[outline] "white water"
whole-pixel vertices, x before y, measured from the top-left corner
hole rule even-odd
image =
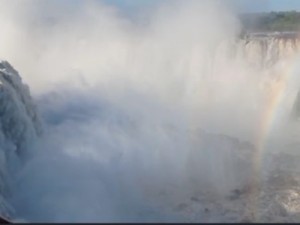
[[[40,139],[30,142],[31,146],[18,170],[12,172],[11,196],[8,200],[16,211],[13,217],[33,221],[53,222],[176,221],[196,221],[200,222],[237,221],[247,218],[247,207],[243,205],[248,199],[242,196],[235,201],[228,199],[234,189],[244,189],[248,184],[252,172],[255,138],[261,127],[260,121],[271,83],[286,72],[286,68],[292,68],[291,74],[297,74],[299,68],[291,66],[297,58],[297,51],[293,52],[288,41],[282,43],[275,40],[267,40],[267,48],[263,52],[260,42],[253,40],[248,43],[234,39],[240,29],[233,13],[228,11],[223,5],[201,1],[177,2],[171,5],[162,5],[139,24],[120,16],[115,9],[103,4],[86,3],[72,13],[44,10],[52,7],[58,10],[59,2],[45,3],[34,1],[18,4],[2,0],[0,10],[0,26],[4,35],[0,38],[0,56],[13,64],[20,72],[23,78],[29,85],[45,125],[45,131]],[[298,76],[292,76],[277,121],[271,132],[270,150],[287,150],[286,144],[297,139],[297,125],[285,123],[290,114],[299,87]],[[285,189],[287,195],[269,191],[264,195],[263,210],[273,205],[286,213],[273,215],[277,208],[261,212],[260,220],[289,221],[298,220],[299,211],[290,199],[294,195],[297,202],[297,191],[293,185]],[[276,204],[266,198],[276,199],[275,195],[284,198]],[[273,168],[266,162],[263,168],[268,172]],[[289,150],[297,151],[297,144]]]

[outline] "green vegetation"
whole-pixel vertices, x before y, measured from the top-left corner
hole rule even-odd
[[[290,11],[286,12],[278,12],[262,13],[258,13],[244,14],[240,16],[244,29],[248,31],[257,32],[270,32],[277,31],[281,32],[286,31],[300,31],[300,12],[294,11]]]

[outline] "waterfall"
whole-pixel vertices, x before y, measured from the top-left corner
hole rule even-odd
[[[6,199],[10,193],[9,184],[14,171],[18,165],[18,161],[22,162],[22,157],[27,154],[31,145],[42,132],[41,122],[37,113],[35,105],[30,94],[29,87],[23,83],[21,78],[17,71],[6,61],[1,61],[0,64],[0,157],[1,164],[0,175],[0,215],[6,217],[12,217],[13,213],[13,209],[9,204]]]

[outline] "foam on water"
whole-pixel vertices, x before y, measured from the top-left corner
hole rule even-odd
[[[36,1],[21,8],[5,0],[0,10],[0,24],[5,38],[0,40],[1,56],[6,58],[22,72],[23,77],[30,86],[45,125],[44,135],[33,140],[30,135],[25,135],[27,141],[19,146],[30,146],[29,154],[25,154],[24,161],[14,172],[9,201],[14,207],[17,217],[36,222],[110,222],[155,221],[239,222],[244,220],[255,221],[297,221],[299,213],[298,209],[297,168],[286,168],[293,160],[281,153],[298,154],[298,122],[291,116],[300,84],[297,68],[299,40],[286,38],[261,38],[238,39],[239,25],[233,14],[219,2],[203,1],[177,2],[170,6],[162,4],[144,20],[143,26],[126,19],[110,6],[91,2],[84,4],[81,11],[62,16],[50,15],[54,17],[53,23],[34,23],[38,17],[43,21],[49,12],[42,13],[46,6]],[[23,140],[23,134],[14,133],[10,139]],[[33,119],[31,117],[28,133],[35,129]]]

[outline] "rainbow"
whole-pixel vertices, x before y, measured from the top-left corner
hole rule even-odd
[[[278,78],[272,81],[268,90],[267,90],[265,103],[259,120],[258,132],[257,133],[254,141],[255,145],[255,151],[253,157],[253,179],[251,182],[251,191],[252,195],[249,200],[249,208],[252,215],[255,219],[257,218],[258,202],[261,184],[262,162],[266,148],[266,144],[268,143],[269,136],[275,125],[279,117],[280,110],[282,107],[282,105],[286,91],[288,90],[289,82],[292,82],[295,72],[296,63],[292,63],[292,65],[282,72]]]

